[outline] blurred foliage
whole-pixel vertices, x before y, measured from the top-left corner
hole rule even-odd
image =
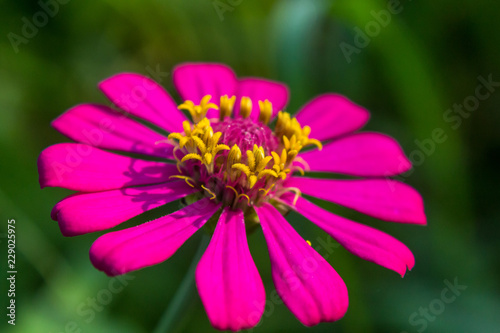
[[[338,91],[373,112],[367,129],[388,133],[399,141],[409,156],[424,156],[411,173],[400,179],[417,188],[424,197],[429,226],[421,227],[381,222],[330,204],[329,209],[389,232],[407,244],[415,254],[417,266],[402,279],[395,273],[362,260],[338,247],[328,258],[349,287],[350,307],[344,319],[332,324],[322,324],[310,329],[304,328],[282,304],[269,303],[257,332],[415,332],[423,326],[411,324],[409,317],[441,296],[445,279],[467,285],[467,289],[425,328],[427,332],[498,332],[500,303],[498,282],[500,275],[498,233],[500,229],[498,202],[500,147],[500,92],[495,91],[455,128],[444,117],[446,110],[474,94],[480,76],[500,81],[500,2],[488,1],[401,1],[399,13],[390,15],[390,22],[371,37],[370,42],[347,60],[341,49],[342,43],[354,44],[358,29],[364,30],[381,10],[387,10],[393,1],[371,0],[310,1],[306,0],[258,1],[230,0],[125,2],[113,0],[99,2],[68,1],[31,37],[14,47],[9,32],[21,36],[24,23],[42,10],[41,3],[55,3],[50,0],[35,2],[1,1],[0,78],[0,182],[1,252],[6,254],[6,220],[17,219],[17,326],[6,325],[6,284],[2,283],[2,332],[152,332],[182,280],[201,237],[199,232],[165,263],[129,274],[120,292],[110,293],[110,279],[92,267],[87,251],[97,234],[68,238],[61,236],[57,224],[49,219],[52,205],[70,192],[60,189],[39,189],[35,159],[43,148],[66,139],[50,127],[50,121],[75,104],[87,102],[107,103],[95,84],[114,73],[129,71],[148,74],[148,67],[167,72],[175,65],[187,61],[209,61],[227,63],[240,76],[261,76],[285,82],[292,92],[288,110],[293,112],[317,94]],[[178,332],[212,332],[198,296],[194,298],[179,321]],[[270,296],[273,290],[267,249],[260,230],[249,237],[251,250]],[[327,239],[327,235],[297,215],[291,223],[312,243]],[[447,141],[435,144],[434,152],[426,154],[417,142],[428,142],[436,128],[444,129]],[[110,294],[109,303],[91,312],[88,300]],[[169,77],[161,83],[177,98]],[[6,272],[3,253],[1,271]]]

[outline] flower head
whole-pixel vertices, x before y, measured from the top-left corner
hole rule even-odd
[[[119,74],[102,82],[99,87],[121,111],[100,105],[86,104],[72,108],[52,122],[55,128],[78,143],[62,143],[49,147],[42,152],[38,162],[41,187],[56,186],[78,191],[57,204],[51,213],[65,236],[72,236],[109,229],[143,212],[184,197],[192,203],[174,213],[135,227],[107,233],[96,240],[90,249],[90,258],[95,267],[111,276],[125,273],[159,263],[167,259],[201,227],[216,223],[210,244],[197,266],[196,284],[210,321],[215,328],[235,330],[253,327],[261,319],[265,304],[264,287],[247,245],[248,226],[260,226],[268,245],[275,288],[285,304],[303,324],[308,326],[339,319],[345,314],[348,304],[347,289],[343,281],[328,262],[292,228],[283,216],[284,211],[296,211],[321,228],[353,254],[403,274],[414,266],[414,257],[405,245],[381,231],[349,220],[318,207],[302,196],[308,195],[339,204],[383,220],[406,223],[426,224],[422,199],[414,189],[389,177],[406,171],[412,166],[395,140],[383,134],[357,131],[368,121],[369,112],[340,95],[325,94],[309,102],[294,116],[284,110],[288,99],[288,90],[283,84],[258,78],[237,79],[230,68],[216,64],[185,64],[175,68],[173,75],[175,85],[185,102],[177,106],[167,92],[151,79],[135,74]],[[356,179],[330,179],[310,178],[307,174],[315,172],[351,175]],[[163,161],[124,156],[101,149],[153,156]],[[140,118],[167,132],[163,134],[132,119],[130,115]]]

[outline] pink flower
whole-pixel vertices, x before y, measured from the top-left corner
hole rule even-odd
[[[247,245],[247,229],[260,225],[267,242],[275,288],[285,304],[303,324],[309,326],[342,319],[348,307],[347,287],[332,266],[303,239],[283,217],[283,213],[294,210],[321,228],[352,253],[403,275],[414,266],[414,256],[404,244],[383,232],[336,215],[311,203],[302,194],[333,202],[386,221],[419,224],[426,224],[421,197],[412,187],[388,178],[406,171],[412,166],[396,141],[385,135],[372,132],[356,132],[368,121],[369,113],[343,96],[332,94],[321,95],[305,105],[294,118],[282,111],[288,102],[288,89],[284,84],[258,78],[238,79],[230,68],[217,64],[185,64],[174,68],[173,81],[180,95],[186,102],[178,106],[166,91],[151,79],[135,74],[118,74],[102,82],[98,87],[122,112],[102,105],[83,104],[70,109],[51,123],[57,130],[78,143],[62,143],[48,147],[41,153],[38,163],[41,186],[64,187],[78,192],[58,202],[51,213],[66,237],[109,229],[143,212],[184,197],[193,203],[171,214],[135,227],[107,233],[96,240],[90,250],[90,258],[95,267],[111,276],[125,273],[165,261],[191,236],[204,225],[215,227],[211,241],[196,269],[197,287],[210,321],[218,329],[238,330],[252,327],[258,323],[264,311],[265,299],[264,287]],[[357,179],[321,179],[300,176],[303,171],[347,174]],[[157,159],[142,159],[109,152],[102,149],[153,156]],[[136,121],[134,116],[154,125],[159,129],[154,130]],[[179,108],[191,114],[191,122]]]

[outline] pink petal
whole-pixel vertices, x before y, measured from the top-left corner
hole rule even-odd
[[[266,98],[273,104],[273,117],[286,106],[288,102],[289,92],[287,86],[279,82],[256,78],[244,78],[239,81],[237,93],[237,98],[235,106],[235,115],[239,115],[240,97],[250,97],[253,105],[252,111],[250,118],[256,121],[258,120],[260,112],[258,100],[264,101]]]
[[[84,104],[74,107],[67,111],[52,122],[52,126],[60,132],[75,141],[106,149],[110,149],[156,156],[173,159],[173,145],[169,143],[163,143],[157,144],[158,141],[167,141],[166,137],[159,134],[145,126],[127,117],[127,116],[108,107],[101,105]]]
[[[169,176],[178,174],[175,164],[170,164],[136,159],[107,152],[85,144],[67,143],[61,143],[49,147],[42,151],[38,159],[39,180],[41,187],[61,187],[77,191],[90,192],[108,190],[140,185],[160,183],[170,181]]]
[[[94,266],[110,276],[118,275],[163,262],[173,255],[182,244],[200,228],[204,225],[209,218],[219,209],[220,204],[216,204],[205,198],[167,216],[130,228],[108,233],[98,238],[93,244],[90,250],[90,258]]]
[[[149,186],[126,188],[119,190],[114,190],[94,193],[78,194],[67,197],[58,203],[52,210],[52,218],[57,221],[64,236],[74,236],[97,231],[105,230],[113,227],[131,218],[144,212],[173,201],[193,193],[198,190],[189,186],[183,181],[176,181],[172,182]]]
[[[128,73],[122,73],[113,76],[101,82],[98,86],[103,92],[115,105],[131,114],[148,121],[170,132],[182,132],[182,122],[187,119],[183,113],[177,109],[176,103],[166,91],[159,84],[147,77],[138,74]]]
[[[303,126],[307,125],[311,127],[311,133],[310,137],[320,140],[326,140],[358,130],[365,125],[369,118],[369,112],[363,108],[343,96],[335,94],[326,94],[317,97],[304,106],[298,113],[296,117],[300,124]]]
[[[295,205],[292,204],[293,199],[293,195],[286,195],[281,197],[295,210],[327,232],[333,238],[349,251],[363,259],[370,261],[397,272],[403,277],[407,268],[411,270],[414,265],[414,258],[412,252],[402,243],[388,234],[360,223],[354,222],[331,213],[315,205],[300,196]]]
[[[407,171],[411,168],[411,164],[395,139],[383,134],[368,132],[363,132],[354,134],[335,140],[323,147],[323,150],[314,150],[299,154],[308,164],[311,171],[318,171],[340,173],[358,176],[393,176]]]
[[[220,101],[220,97],[224,95],[232,96],[236,94],[237,80],[236,76],[230,67],[221,64],[207,63],[187,63],[176,67],[173,72],[173,77],[174,85],[177,89],[183,100],[191,100],[197,105],[205,95],[212,95],[211,103],[212,102],[218,105]],[[207,118],[217,118],[219,114],[218,110],[213,109],[209,109],[207,113]]]
[[[347,310],[348,304],[348,298],[347,289],[342,279],[326,260],[322,257],[310,246],[300,236],[274,207],[267,203],[256,209],[269,250],[272,268],[273,281],[277,291],[285,304],[302,323],[307,326],[312,326],[322,322],[331,322],[342,318]]]
[[[215,329],[236,331],[253,327],[259,322],[264,310],[266,296],[262,281],[250,253],[248,246],[243,212],[241,210],[233,211],[226,207],[220,218],[209,246],[198,264],[196,272],[196,282],[200,296],[212,325]]]
[[[424,212],[423,201],[419,193],[411,187],[395,180],[387,179],[341,180],[329,180],[300,177],[291,177],[286,181],[286,186],[295,187],[299,188],[302,193],[326,200],[357,210],[361,212],[384,220],[407,223],[426,224],[426,217]]]

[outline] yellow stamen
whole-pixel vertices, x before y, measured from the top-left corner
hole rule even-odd
[[[178,147],[180,146],[175,146],[172,152],[172,154],[174,158],[177,162],[178,165],[180,162],[179,158],[178,158],[176,153],[180,150],[182,150]]]
[[[296,150],[289,150],[287,154],[289,163],[287,164],[289,164],[294,160],[298,153],[298,151]]]
[[[185,162],[186,160],[195,159],[201,161],[199,162],[203,162],[203,158],[198,154],[190,153],[192,154],[186,154],[181,160],[181,162]]]
[[[240,107],[240,115],[244,118],[248,118],[252,111],[252,100],[248,97],[243,97],[241,98]]]
[[[182,134],[178,133],[172,133],[168,135],[168,139],[172,140],[175,139],[179,141],[179,147],[182,149],[187,141],[188,137],[186,136],[182,136]]]
[[[220,120],[222,121],[226,117],[230,117],[232,113],[234,105],[236,98],[236,96],[232,96],[230,99],[227,95],[223,95],[220,99]]]
[[[231,168],[239,170],[245,174],[247,178],[248,188],[253,188],[258,180],[259,180],[266,176],[270,176],[277,177],[276,172],[270,169],[264,169],[272,158],[272,156],[265,156],[263,147],[259,147],[254,144],[253,151],[247,150],[247,165],[240,163],[233,164]]]
[[[264,171],[264,169],[271,160],[272,158],[272,156],[269,156],[262,158],[259,163],[256,167],[256,171],[257,170],[260,172]]]
[[[207,119],[209,118],[203,118],[200,122],[195,125],[194,135],[195,134],[203,133],[206,129],[210,127],[210,121]]]
[[[296,118],[290,118],[289,114],[285,112],[278,112],[278,118],[275,129],[275,133],[278,137],[282,138],[284,147],[288,150],[291,151],[295,150],[298,154],[303,147],[310,145],[316,145],[321,151],[322,145],[320,141],[316,139],[310,139],[309,136],[311,132],[311,128],[309,126],[305,126],[302,128]]]
[[[234,191],[235,195],[235,199],[234,201],[233,208],[235,208],[237,202],[241,197],[245,197],[247,200],[248,204],[250,204],[250,199],[248,195],[244,194],[238,194],[237,190],[233,187],[228,185],[226,185],[226,188],[228,188]]]
[[[239,177],[240,173],[239,171],[233,171],[232,165],[237,164],[241,161],[242,154],[240,149],[235,143],[232,148],[231,148],[227,158],[226,165],[226,174],[229,175],[230,179],[233,181],[237,178]]]
[[[240,163],[236,163],[232,165],[233,170],[234,169],[236,169],[244,173],[247,177],[247,178],[250,177],[250,171],[249,167],[244,164]]]
[[[277,122],[275,128],[275,132],[278,137],[282,137],[290,126],[290,116],[288,113],[280,111],[279,113],[278,111]]]
[[[264,124],[268,123],[272,115],[273,110],[272,103],[268,100],[267,99],[263,101],[259,101],[260,112],[259,117],[259,121],[260,121]]]
[[[287,176],[288,172],[289,174],[291,169],[287,168],[287,162],[288,156],[287,152],[285,148],[283,148],[282,152],[280,157],[275,151],[271,152],[272,156],[273,156],[274,162],[273,169],[277,175],[277,177],[279,177],[283,180],[285,180]]]
[[[227,165],[228,171],[230,171],[230,169],[232,166],[233,165],[240,162],[242,156],[241,151],[237,145],[235,143],[228,154]]]
[[[187,100],[182,104],[178,106],[178,109],[186,110],[190,113],[194,123],[198,123],[204,118],[206,114],[209,109],[218,109],[219,107],[213,103],[209,103],[210,99],[211,99],[211,95],[205,95],[201,100],[199,105],[195,105],[191,100]]]
[[[264,189],[264,188],[259,189],[259,191],[263,191],[264,192],[264,196],[266,196],[269,192],[275,185],[276,184],[272,184],[268,189]]]
[[[290,191],[295,193],[295,196],[293,201],[293,205],[295,206],[298,200],[298,198],[302,195],[301,190],[295,187],[289,187],[285,189],[288,191]]]
[[[255,170],[256,164],[255,166],[256,160],[256,158],[255,153],[249,150],[245,153],[247,153],[247,163],[250,170]]]
[[[301,157],[299,156],[294,159],[294,162],[298,162],[299,163],[303,166],[303,170],[308,171],[310,171],[310,167],[308,163]]]
[[[312,246],[312,243],[308,240],[306,240],[306,243],[310,246]]]
[[[201,185],[202,188],[210,194],[213,196],[209,199],[212,200],[216,198],[216,197],[215,193],[211,191],[211,190],[207,188],[203,185]]]
[[[179,146],[182,150],[187,144],[188,151],[193,152],[194,146],[194,141],[193,143],[194,138],[203,133],[206,129],[206,128],[210,127],[210,122],[205,118],[197,124],[195,124],[192,129],[189,121],[184,121],[183,123],[184,135],[180,133],[173,133],[169,134],[168,139],[172,140],[175,139],[179,141]]]
[[[250,199],[248,195],[244,194],[239,194],[237,198],[238,201],[241,197],[245,197],[247,199],[247,203],[250,204]]]
[[[173,153],[177,163],[178,175],[171,178],[183,179],[190,187],[200,187],[209,194],[210,200],[218,200],[216,192],[205,182],[214,179],[216,185],[218,181],[227,182],[233,186],[226,185],[225,193],[221,192],[221,200],[227,205],[244,209],[244,203],[239,203],[239,199],[246,198],[248,204],[260,204],[269,194],[271,190],[275,189],[271,195],[275,200],[279,201],[280,196],[289,191],[294,192],[293,204],[295,206],[302,192],[297,188],[283,187],[281,182],[286,179],[288,175],[297,170],[304,176],[304,169],[308,171],[310,166],[298,155],[302,148],[308,145],[316,145],[320,150],[322,146],[318,139],[310,139],[311,130],[309,126],[301,127],[298,121],[285,112],[278,112],[274,135],[280,139],[279,150],[271,151],[255,144],[243,154],[239,146],[235,144],[230,148],[225,144],[218,144],[223,136],[223,132],[214,132],[210,122],[205,116],[209,109],[219,107],[210,103],[210,95],[206,95],[200,100],[200,105],[196,105],[191,101],[187,101],[178,107],[189,111],[193,118],[194,124],[187,121],[183,122],[183,132],[170,134],[167,139],[176,141]],[[231,116],[236,98],[225,95],[220,97],[220,118],[216,122]],[[269,122],[273,112],[272,104],[268,99],[259,101],[259,120],[263,126]],[[240,113],[243,118],[248,118],[252,111],[252,100],[248,97],[241,97]],[[194,176],[190,177],[182,175],[194,171]],[[206,170],[200,170],[201,165],[205,165]],[[159,140],[156,144],[163,143],[167,140]],[[235,197],[231,196],[230,191],[234,191]],[[228,153],[218,154],[227,149]],[[188,160],[194,161],[185,165]],[[181,150],[182,155],[176,155]],[[228,140],[225,135],[223,140]]]
[[[194,181],[195,180],[190,177],[178,175],[174,175],[169,177],[170,178],[175,178],[184,179],[185,181],[189,186],[194,188],[195,186],[188,181],[196,182]]]
[[[307,145],[311,145],[312,144],[317,146],[319,150],[322,150],[322,144],[319,140],[315,139],[309,139],[308,138],[306,146]]]
[[[259,180],[264,177],[267,176],[272,176],[276,178],[278,177],[277,173],[273,170],[269,169],[265,169],[261,171],[260,171],[257,179]]]
[[[254,175],[256,174],[251,174],[248,178],[248,186],[250,189],[254,187],[258,179],[256,178],[258,177]]]
[[[305,174],[304,170],[300,167],[298,166],[294,166],[290,169],[293,171],[298,170],[301,175],[304,176]]]
[[[234,191],[235,192],[235,196],[238,197],[238,193],[234,187],[227,185],[226,184],[226,188],[228,188]]]
[[[213,162],[217,154],[221,151],[230,149],[227,145],[221,144],[217,144],[222,134],[221,132],[213,133],[212,127],[208,126],[204,129],[203,138],[196,136],[192,136],[191,140],[199,151],[199,153],[190,153],[184,156],[181,162],[183,162],[189,159],[194,159],[198,160],[207,166],[207,168],[210,172],[213,168]]]

